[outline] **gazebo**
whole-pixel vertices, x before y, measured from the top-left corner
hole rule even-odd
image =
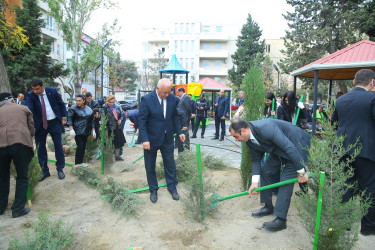
[[[203,84],[203,88],[202,91],[207,92],[211,92],[212,94],[212,100],[214,100],[214,94],[215,92],[219,92],[222,89],[224,89],[224,91],[228,91],[229,93],[229,102],[231,102],[232,94],[232,89],[229,87],[214,80],[210,78],[207,77],[197,82]],[[231,120],[231,115],[230,108],[229,106],[229,114]],[[210,104],[213,106],[213,103]]]
[[[296,85],[297,77],[301,77],[314,78],[314,96],[313,119],[312,133],[315,134],[316,126],[316,111],[317,103],[318,81],[320,79],[329,80],[329,97],[331,96],[332,86],[332,80],[350,80],[354,79],[355,73],[361,69],[371,69],[375,71],[375,42],[363,40],[356,43],[311,63],[291,72],[291,75],[294,76],[294,91],[296,91]]]
[[[165,68],[159,71],[160,75],[160,79],[164,78],[163,77],[163,73],[169,74],[173,74],[173,84],[177,83],[176,82],[175,78],[176,74],[185,74],[186,76],[186,84],[188,84],[188,75],[189,71],[182,67],[180,63],[178,61],[175,54],[173,54],[173,55],[170,62],[169,63]]]

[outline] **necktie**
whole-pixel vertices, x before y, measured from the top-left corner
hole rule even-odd
[[[47,129],[48,125],[46,111],[45,103],[43,95],[45,94],[42,94],[41,96],[42,112],[43,124],[43,128],[46,129]]]
[[[163,118],[164,116],[164,106],[163,99],[161,99],[161,110],[162,108]]]

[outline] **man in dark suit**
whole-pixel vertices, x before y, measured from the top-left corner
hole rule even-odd
[[[25,105],[24,96],[22,93],[19,93],[16,100],[15,99],[16,104]]]
[[[375,146],[375,94],[370,92],[375,89],[374,84],[375,72],[369,69],[362,69],[357,72],[353,81],[354,89],[348,93],[338,98],[336,102],[336,108],[332,116],[332,122],[338,122],[337,127],[337,136],[346,136],[344,140],[344,146],[347,147],[355,142],[359,137],[359,143],[362,147],[361,151],[354,161],[350,164],[354,171],[354,176],[347,181],[352,184],[357,180],[360,193],[364,191],[366,196],[372,198],[372,203],[367,214],[361,219],[361,234],[366,236],[369,235],[375,235],[375,156],[374,152]],[[353,190],[349,190],[342,200],[347,201],[353,196]],[[353,150],[347,153],[343,160],[349,157]]]
[[[263,187],[272,184],[274,174],[280,171],[282,165],[285,165],[280,181],[283,181],[298,177],[298,182],[303,183],[308,181],[308,177],[305,171],[304,164],[307,160],[308,153],[305,149],[309,147],[311,138],[310,135],[298,127],[282,120],[270,119],[264,119],[262,120],[247,122],[243,120],[235,120],[230,126],[229,130],[232,136],[238,141],[245,142],[250,149],[252,168],[252,183],[249,190],[249,194],[255,194],[254,189],[259,187],[259,180]],[[265,203],[264,207],[251,213],[253,217],[258,218],[272,214],[277,217],[273,221],[264,223],[263,227],[271,231],[278,231],[286,229],[286,220],[294,185],[293,183],[279,187],[278,195],[275,207],[273,207],[272,200],[272,189],[261,191],[260,198],[261,203]],[[269,153],[269,155],[261,169],[261,162],[265,153]]]
[[[133,110],[129,110],[125,111],[126,117],[127,118],[134,124],[134,132],[136,133],[139,127],[138,120],[139,114],[139,110],[135,109]],[[139,131],[138,132],[138,138],[135,144],[141,144],[141,139]]]
[[[191,101],[187,94],[186,95],[185,90],[183,87],[179,87],[177,91],[179,98],[180,96],[180,101],[177,106],[178,112],[180,119],[180,123],[182,131],[185,136],[185,141],[183,144],[176,136],[176,143],[178,147],[178,151],[180,152],[184,151],[184,148],[188,150],[190,149],[189,132],[189,122],[191,115],[191,106],[190,101]]]
[[[174,159],[174,152],[173,135],[175,131],[179,136],[181,141],[185,142],[185,135],[181,132],[179,118],[177,112],[175,96],[169,94],[173,84],[167,79],[160,79],[155,90],[142,97],[139,112],[139,129],[144,151],[144,157],[147,179],[149,186],[150,194],[150,199],[154,204],[157,200],[157,196],[158,184],[155,169],[155,167],[157,152],[160,149],[163,159],[165,175],[168,191],[171,193],[174,200],[179,200],[179,196],[176,187],[178,182],[176,175],[176,167]]]
[[[224,141],[225,131],[225,123],[226,115],[229,109],[229,99],[223,94],[225,94],[224,89],[220,90],[220,95],[216,97],[214,104],[215,114],[215,130],[216,128],[215,137],[211,139],[214,139],[212,140],[219,139],[219,134],[220,126],[222,130],[221,132],[220,141]]]
[[[188,95],[190,99],[191,111],[191,115],[190,119],[191,127],[192,131],[194,131],[194,124],[196,113],[195,105],[195,101],[192,99],[192,95],[190,94],[188,94]]]
[[[43,83],[40,79],[34,78],[31,82],[32,91],[28,92],[26,100],[26,106],[32,111],[35,127],[35,142],[38,149],[38,159],[43,172],[42,176],[40,180],[41,181],[50,176],[49,169],[47,163],[48,157],[46,147],[46,139],[48,132],[51,136],[54,144],[56,161],[56,167],[59,179],[64,179],[66,175],[62,172],[65,165],[64,151],[63,153],[61,134],[64,130],[63,126],[66,122],[66,110],[65,105],[60,95],[54,87],[45,87]]]

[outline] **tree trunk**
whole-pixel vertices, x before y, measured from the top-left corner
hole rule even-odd
[[[10,86],[9,81],[6,70],[2,55],[0,52],[0,93],[5,92],[11,92],[11,90]]]

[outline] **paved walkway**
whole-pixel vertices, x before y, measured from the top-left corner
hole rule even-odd
[[[199,128],[197,134],[197,138],[192,139],[190,138],[191,145],[191,150],[194,151],[196,150],[196,144],[200,144],[201,152],[204,153],[208,153],[220,158],[230,167],[236,168],[240,168],[241,158],[241,143],[236,141],[229,133],[228,129],[230,124],[229,120],[226,123],[226,136],[224,137],[224,141],[212,140],[214,136],[215,130],[214,121],[210,120],[209,124],[206,128],[204,138],[200,138],[201,132],[201,128]],[[133,133],[133,130],[131,126],[130,127],[128,119],[124,128],[124,131],[127,142],[131,141]],[[190,137],[192,136],[192,132],[190,128],[189,135]],[[135,146],[141,146],[140,144]],[[134,137],[137,138],[137,135]]]

